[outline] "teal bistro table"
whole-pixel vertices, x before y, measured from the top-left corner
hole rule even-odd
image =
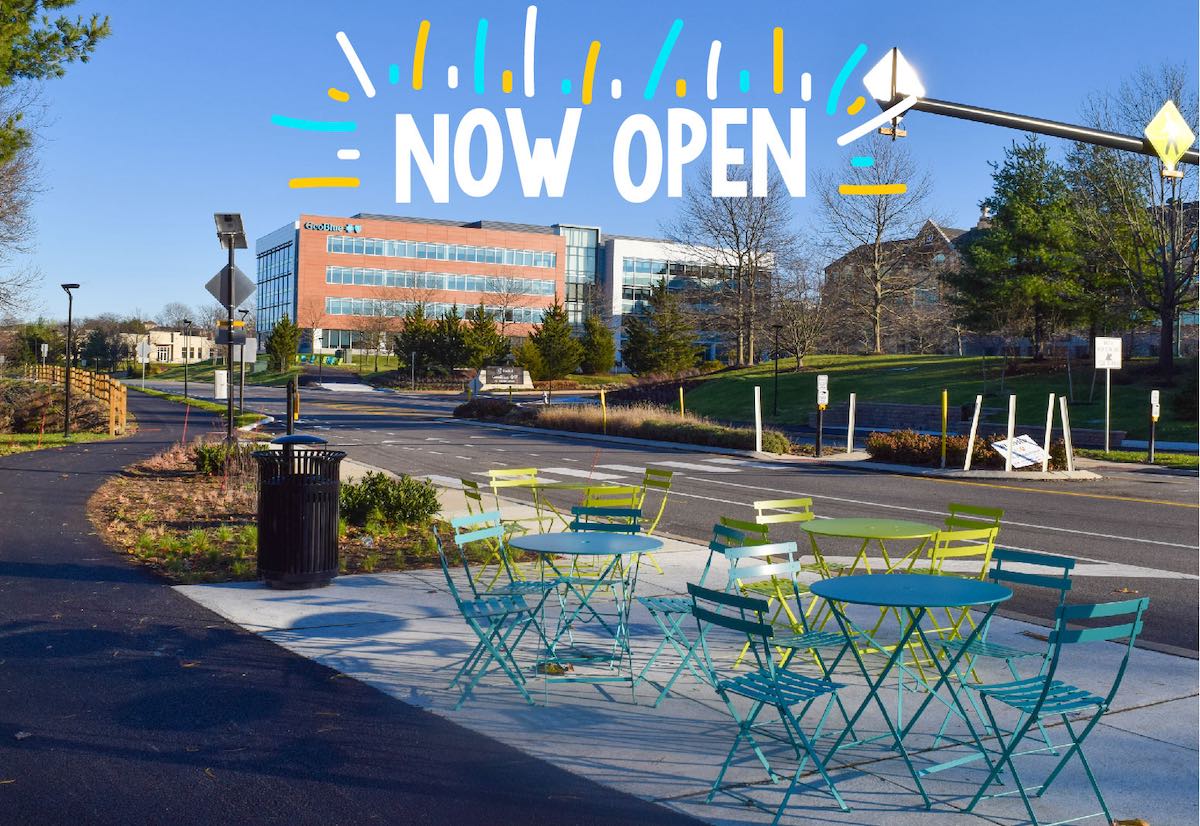
[[[561,611],[554,634],[550,638],[549,663],[561,666],[560,673],[547,677],[547,681],[606,682],[629,682],[633,681],[628,618],[635,588],[641,554],[660,550],[662,541],[645,535],[579,531],[522,535],[509,538],[510,547],[539,554],[555,578],[561,585],[560,596]],[[588,652],[575,646],[572,630],[575,625],[595,621],[612,640],[611,649],[603,652]],[[572,674],[567,667],[574,663],[608,664],[610,674]],[[580,575],[576,565],[568,565],[566,571],[559,567],[559,561],[564,558],[576,561],[582,557],[591,557],[594,574]],[[602,611],[597,598],[610,592],[614,603],[611,612]]]
[[[1000,603],[1013,597],[1011,589],[996,583],[949,576],[898,573],[845,576],[817,581],[811,585],[811,592],[828,602],[848,641],[846,647],[854,656],[867,683],[867,695],[834,743],[824,761],[825,765],[843,744],[872,701],[881,712],[889,733],[913,778],[927,808],[932,804],[920,777],[930,771],[917,771],[904,743],[933,699],[945,686],[950,699],[937,697],[958,714],[965,723],[972,739],[968,744],[974,751],[970,756],[934,767],[939,769],[983,758],[991,771],[992,761],[960,697],[961,690],[950,680],[960,659],[967,652]],[[902,654],[914,635],[919,638],[924,650],[934,652],[939,650],[930,644],[921,625],[930,609],[976,607],[985,609],[985,615],[945,663],[935,654],[931,658],[939,676],[932,684],[924,683],[925,697],[906,723],[895,721],[879,693],[890,673],[898,667],[903,671]],[[874,606],[902,611],[907,621],[902,626],[899,641],[884,645],[871,638],[869,632],[857,627],[847,614],[845,605]],[[891,653],[882,672],[873,677],[858,646],[852,642],[854,633],[867,637],[873,649],[881,652],[891,648]]]

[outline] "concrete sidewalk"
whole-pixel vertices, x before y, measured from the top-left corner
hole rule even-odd
[[[736,732],[714,692],[686,673],[659,708],[652,707],[660,685],[678,660],[664,656],[639,688],[529,681],[538,703],[529,707],[502,674],[489,675],[461,711],[451,710],[459,694],[444,687],[474,642],[456,610],[440,570],[340,577],[329,588],[308,592],[276,592],[254,583],[181,587],[177,590],[254,633],[387,693],[603,785],[715,824],[770,823],[771,814],[720,794],[710,805],[703,800]],[[1197,661],[1137,649],[1114,707],[1088,741],[1087,753],[1116,819],[1141,817],[1154,826],[1197,823]],[[809,792],[793,797],[784,823],[892,824],[903,823],[1021,823],[1029,820],[1018,796],[986,800],[970,815],[962,811],[984,776],[979,760],[924,779],[935,807],[927,812],[898,754],[877,743],[839,751],[832,762],[834,779],[853,812],[843,814],[825,793]],[[670,540],[656,556],[665,573],[642,566],[638,594],[678,593],[697,578],[708,553],[701,546]],[[1034,801],[1040,819],[1048,823],[1099,810],[1077,762],[1073,762],[1044,799]],[[1060,677],[1103,694],[1124,650],[1116,644],[1076,646]],[[725,785],[774,810],[783,789],[766,782],[761,768],[747,751],[725,778]],[[989,639],[1033,650],[1044,645],[1045,628],[997,618]],[[648,614],[637,604],[631,618],[635,669],[640,669],[660,637]],[[837,672],[846,706],[854,710],[864,696],[864,680],[850,661]],[[914,752],[928,749],[944,714],[932,706],[908,744]],[[1027,782],[1040,782],[1055,761],[1048,755],[1032,755],[1017,764]],[[961,756],[964,750],[946,748],[919,756],[918,766]],[[859,723],[860,734],[883,731],[882,719],[872,707]],[[738,650],[732,638],[710,640],[728,663]],[[794,764],[777,744],[764,748],[781,769]],[[445,493],[447,514],[462,510],[461,494]],[[998,665],[982,673],[989,682],[1009,679]],[[903,704],[911,713],[922,697],[908,692]],[[520,652],[527,663],[538,653],[530,645]],[[718,559],[714,576],[724,580],[724,561]],[[564,801],[564,814],[569,821],[571,801]]]

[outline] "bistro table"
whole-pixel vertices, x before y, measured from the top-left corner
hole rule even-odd
[[[941,575],[895,573],[845,576],[817,581],[810,586],[812,593],[826,600],[848,640],[846,647],[854,656],[867,683],[867,695],[827,754],[825,764],[832,758],[872,701],[878,706],[892,738],[914,780],[927,808],[932,805],[921,780],[921,774],[914,766],[904,743],[941,687],[948,686],[950,699],[939,698],[958,713],[968,728],[976,754],[938,767],[942,768],[983,757],[991,770],[992,762],[960,697],[960,692],[949,681],[959,661],[988,622],[999,604],[1012,597],[1012,590],[996,583]],[[935,651],[920,624],[931,608],[969,607],[987,608],[984,616],[944,665],[936,654],[931,657],[939,678],[931,685],[925,682],[926,696],[907,722],[894,721],[878,692],[897,665],[903,670],[902,657],[910,638],[917,635],[926,651]],[[872,639],[872,633],[856,626],[844,609],[847,604],[902,610],[907,620],[882,672],[873,678],[851,635],[856,633],[868,638],[875,650],[882,651],[889,647]]]
[[[637,534],[579,531],[522,535],[510,538],[509,545],[517,549],[538,554],[553,574],[565,586],[560,596],[561,612],[555,632],[550,639],[549,661],[561,665],[573,662],[606,662],[617,675],[569,675],[565,671],[560,676],[548,677],[548,681],[629,682],[633,681],[629,639],[628,617],[635,587],[641,554],[661,549],[662,540]],[[574,624],[593,621],[599,624],[613,640],[611,650],[602,654],[560,651],[563,636],[571,635]],[[581,576],[571,571],[564,572],[555,561],[555,557],[569,557],[574,561],[582,557],[594,558],[596,575]],[[615,604],[615,612],[608,619],[592,604],[596,594],[611,588]],[[627,663],[629,667],[628,675],[621,673]]]

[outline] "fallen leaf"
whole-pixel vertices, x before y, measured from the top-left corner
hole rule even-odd
[[[199,665],[199,661],[181,661],[181,667],[186,668],[191,668]]]
[[[1120,588],[1114,589],[1113,593],[1122,594],[1136,594],[1140,593],[1136,590],[1129,588],[1124,586]]]
[[[215,780],[216,778],[211,768],[204,768],[204,772],[210,779]]]
[[[14,783],[17,781],[14,779],[0,779],[0,785],[5,785]]]
[[[19,731],[13,736],[17,740],[23,740],[33,736],[32,733],[25,731]]]

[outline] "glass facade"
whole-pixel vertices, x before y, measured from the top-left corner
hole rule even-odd
[[[712,288],[718,287],[722,280],[731,276],[730,269],[716,266],[629,257],[623,257],[622,261],[621,282],[621,313],[639,313],[643,311],[653,287],[665,279],[669,290],[676,291],[703,287]]]
[[[555,294],[556,281],[548,280],[431,272],[422,272],[329,266],[326,269],[326,284],[375,286],[488,293],[514,295],[534,295],[551,296]]]
[[[603,267],[603,251],[600,245],[599,230],[595,228],[560,226],[560,232],[565,242],[565,270],[566,294],[563,298],[564,307],[572,324],[582,324],[588,309],[588,303],[598,270]]]
[[[328,315],[377,316],[401,317],[417,306],[417,302],[384,300],[368,298],[346,298],[326,297],[325,302],[325,311]],[[497,318],[507,322],[528,323],[541,323],[545,308],[505,307],[485,306],[485,310]],[[424,303],[426,316],[432,318],[440,318],[451,311],[455,305],[447,303]],[[459,306],[460,316],[464,314],[466,308]]]
[[[257,254],[256,324],[262,338],[266,336],[277,322],[286,314],[294,321],[296,317],[295,294],[296,273],[295,266],[295,244],[290,241]]]
[[[361,334],[357,331],[333,329],[327,329],[323,331],[323,347],[331,349],[335,349],[358,348],[361,340]]]
[[[327,252],[336,253],[480,263],[553,269],[557,266],[557,256],[555,252],[485,247],[470,245],[366,238],[355,236],[330,235],[327,239]]]

